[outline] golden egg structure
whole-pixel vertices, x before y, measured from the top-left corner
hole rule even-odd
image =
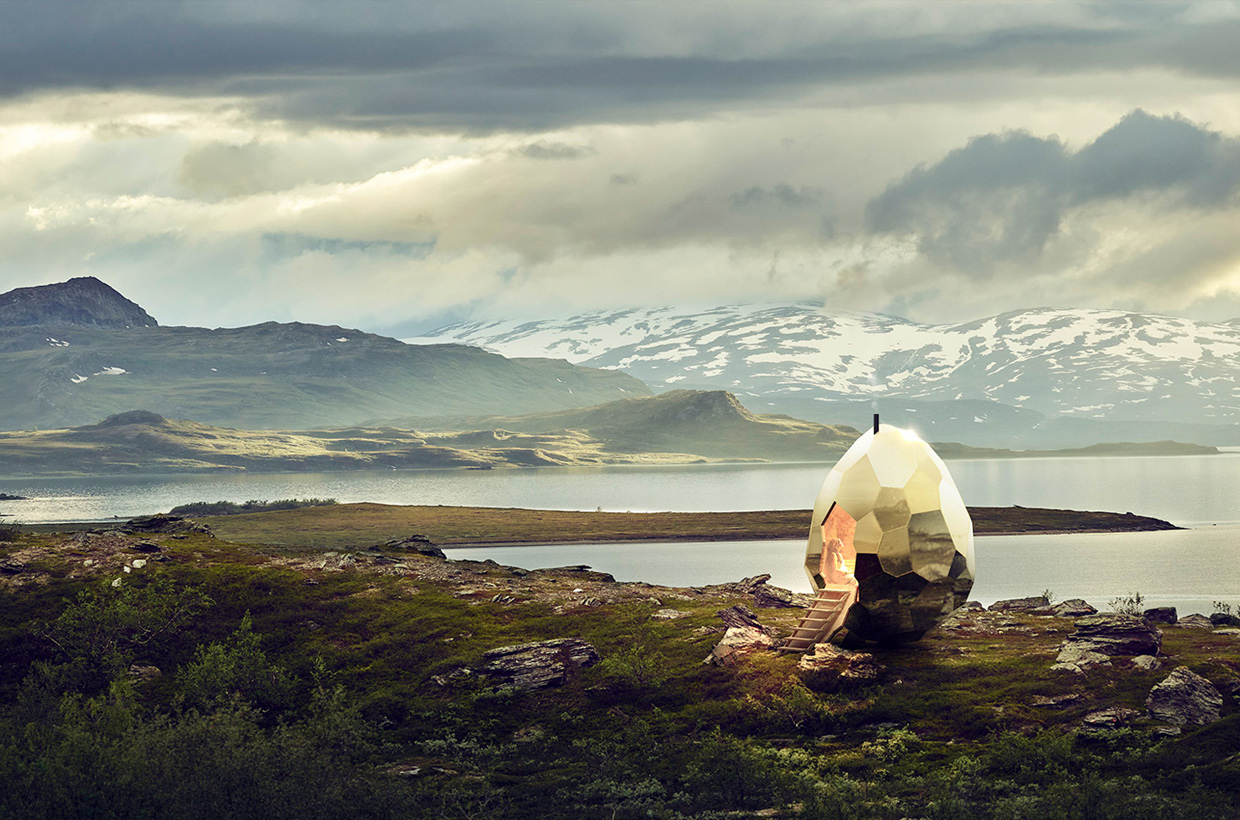
[[[824,625],[817,639],[848,643],[902,643],[916,640],[967,600],[975,575],[973,527],[965,505],[945,465],[931,447],[911,431],[885,425],[862,435],[830,471],[816,499],[808,540],[805,569],[819,597],[835,596],[840,615]]]

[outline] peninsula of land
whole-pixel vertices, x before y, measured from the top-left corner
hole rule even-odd
[[[370,503],[320,505],[289,510],[196,518],[222,538],[239,543],[294,544],[317,548],[341,549],[394,539],[417,533],[446,548],[455,547],[563,543],[804,539],[809,527],[811,510],[792,510],[694,513],[689,512],[623,513],[442,506],[399,506]],[[1123,532],[1179,529],[1165,520],[1125,513],[1061,510],[1017,507],[970,507],[976,535],[1076,532]]]

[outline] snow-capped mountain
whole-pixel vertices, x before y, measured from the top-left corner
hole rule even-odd
[[[513,356],[555,357],[590,366],[625,370],[658,390],[679,387],[728,389],[758,412],[789,412],[813,419],[807,400],[827,406],[878,399],[941,402],[992,402],[1054,416],[1125,421],[1233,424],[1240,422],[1240,323],[1210,324],[1172,317],[1107,310],[1026,309],[963,324],[925,325],[885,315],[827,312],[813,304],[727,306],[697,312],[671,308],[594,312],[560,320],[479,322],[450,325],[408,342],[462,342]]]

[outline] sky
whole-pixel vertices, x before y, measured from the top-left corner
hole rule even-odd
[[[458,318],[543,318],[596,309],[812,300],[831,310],[877,311],[926,322],[956,322],[1031,307],[1120,308],[1216,321],[1240,318],[1240,6],[1231,2],[712,2],[705,0],[582,2],[72,2],[0,4],[0,291],[87,275],[102,278],[166,324],[221,326],[297,320],[409,335]]]

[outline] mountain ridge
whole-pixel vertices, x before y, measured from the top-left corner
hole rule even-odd
[[[168,418],[193,418],[204,423],[259,429],[347,426],[372,417],[408,414],[530,412],[591,405],[628,396],[651,394],[643,383],[622,373],[575,366],[563,360],[539,358],[512,359],[460,344],[412,346],[391,338],[333,325],[269,322],[246,327],[213,329],[156,325],[118,327],[76,323],[0,326],[0,429],[61,428],[91,424],[99,418],[141,406]],[[44,286],[59,294],[70,292],[59,286]]]
[[[959,324],[929,325],[877,314],[828,313],[815,304],[724,306],[697,311],[666,308],[590,312],[563,319],[457,323],[408,342],[455,341],[515,355],[555,354],[584,365],[627,371],[658,390],[682,387],[733,390],[748,406],[822,422],[860,423],[859,413],[838,414],[842,405],[875,402],[914,402],[937,424],[922,430],[923,436],[966,438],[971,423],[984,444],[1008,444],[1015,435],[1034,434],[1057,418],[1106,423],[1217,425],[1235,430],[1240,416],[1240,326],[1121,311],[1043,308],[1010,312]],[[999,415],[1013,408],[1026,417],[987,430],[990,419],[984,410],[950,425],[962,402],[989,403]]]
[[[158,322],[142,308],[96,277],[76,277],[61,283],[14,289],[0,295],[0,327],[76,326],[117,329],[158,326]]]

